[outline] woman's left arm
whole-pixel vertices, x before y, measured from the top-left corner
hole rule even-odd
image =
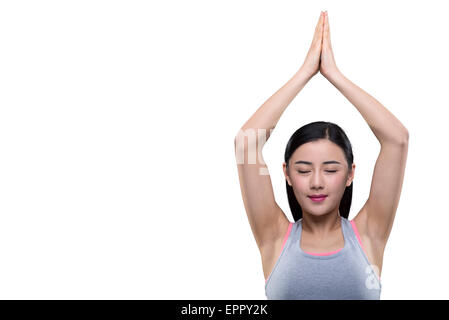
[[[398,145],[402,145],[408,141],[408,131],[397,118],[373,97],[353,83],[342,74],[336,65],[331,43],[330,30],[328,16],[326,10],[324,20],[324,25],[322,38],[323,40],[320,58],[320,73],[334,85],[357,109],[366,121],[381,145],[391,144]]]
[[[402,145],[407,144],[409,135],[408,131],[402,123],[386,108],[377,100],[344,76],[339,70],[326,76],[327,79],[353,104],[361,114],[367,123],[382,146],[387,144]]]
[[[345,77],[336,66],[331,46],[328,17],[326,12],[323,31],[323,41],[320,66],[320,72],[357,108],[382,146],[374,168],[369,197],[364,206],[354,219],[358,229],[373,241],[373,245],[382,253],[391,231],[402,188],[407,157],[409,134],[407,129],[393,114],[374,98]]]
[[[402,123],[378,101],[349,80],[340,73],[329,76],[329,81],[356,107],[366,121],[382,146],[374,168],[369,195],[364,207],[354,220],[359,229],[371,239],[375,248],[383,252],[392,229],[393,223],[398,206],[404,178],[408,149],[409,133]]]

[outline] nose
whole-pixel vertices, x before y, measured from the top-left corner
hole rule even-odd
[[[316,190],[323,189],[323,179],[322,175],[318,172],[312,172],[312,175],[310,181],[310,186],[312,190]]]

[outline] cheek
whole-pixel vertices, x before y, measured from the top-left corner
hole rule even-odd
[[[329,185],[330,186],[337,188],[339,188],[346,183],[346,180],[344,175],[335,175],[333,176],[328,178],[327,182]]]
[[[297,176],[294,176],[294,177],[290,179],[292,186],[294,189],[302,191],[308,187],[308,180]]]
[[[336,176],[327,180],[327,185],[328,189],[334,193],[338,193],[343,190],[343,192],[344,192],[346,181],[345,177],[343,176]]]
[[[307,196],[311,191],[309,179],[307,178],[301,177],[297,177],[291,180],[292,186],[297,197],[298,198],[303,198]],[[326,183],[327,186],[329,186],[329,183]]]

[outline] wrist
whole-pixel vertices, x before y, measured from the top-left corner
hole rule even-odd
[[[297,71],[296,75],[300,76],[304,78],[308,81],[309,80],[316,74],[316,72],[314,73],[303,66]]]
[[[336,70],[332,70],[332,71],[322,75],[328,80],[332,82],[332,81],[336,81],[339,77],[343,76],[339,69],[334,69]]]

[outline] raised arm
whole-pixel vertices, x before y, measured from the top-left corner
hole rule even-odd
[[[270,176],[262,154],[262,150],[271,133],[283,112],[294,97],[306,84],[309,77],[303,70],[299,70],[289,81],[265,102],[244,125],[237,134],[234,141],[241,192],[248,219],[254,236],[260,250],[264,244],[271,244],[282,236],[283,231],[287,230],[289,221],[275,200]]]
[[[390,233],[398,205],[404,177],[408,148],[408,131],[398,119],[377,100],[346,78],[336,67],[331,47],[328,18],[326,14],[324,24],[322,58],[320,71],[357,109],[365,120],[380,143],[381,149],[375,167],[373,175],[369,197],[361,211],[354,219],[359,231],[364,233],[380,248],[384,248]]]
[[[275,201],[270,177],[261,152],[266,141],[270,136],[285,109],[306,84],[319,70],[319,59],[321,50],[323,22],[324,16],[320,15],[311,46],[304,63],[291,79],[271,96],[252,116],[241,128],[234,139],[238,172],[242,196],[247,215],[254,237],[260,249],[265,246],[271,246],[275,242],[279,242],[287,230],[289,222],[287,218]]]

